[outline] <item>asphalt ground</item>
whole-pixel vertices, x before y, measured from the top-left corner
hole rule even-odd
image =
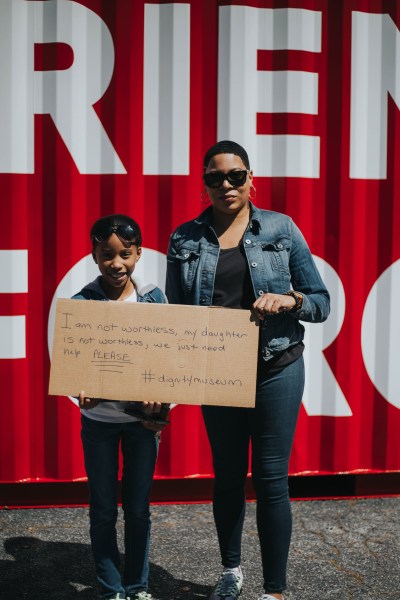
[[[400,600],[400,497],[372,499],[292,502],[293,516],[293,535],[289,561],[287,600]],[[87,508],[0,510],[0,600],[38,600],[93,600],[98,597],[89,541]],[[206,600],[221,570],[211,504],[152,505],[152,532],[150,590],[158,600]],[[243,567],[245,579],[241,600],[257,600],[262,591],[261,566],[255,518],[255,503],[248,503],[243,542]],[[122,540],[123,524],[120,514],[118,525],[118,540]]]

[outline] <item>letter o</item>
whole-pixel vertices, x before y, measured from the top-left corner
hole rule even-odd
[[[384,271],[372,287],[367,299],[363,313],[361,341],[364,363],[368,374],[374,386],[387,401],[395,407],[400,408],[400,377],[399,360],[400,318],[399,302],[400,294],[400,258]]]

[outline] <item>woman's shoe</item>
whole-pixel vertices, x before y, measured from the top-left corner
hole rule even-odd
[[[217,584],[209,598],[209,600],[236,600],[239,596],[241,592],[243,581],[243,574],[240,566],[236,568],[225,568],[221,575]]]

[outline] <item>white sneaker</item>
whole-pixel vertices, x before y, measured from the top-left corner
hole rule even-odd
[[[137,592],[132,596],[127,596],[127,600],[156,600],[151,594],[145,591],[139,591],[141,592]]]
[[[270,594],[265,593],[260,597],[259,596],[258,600],[278,600],[275,597],[270,595]]]
[[[241,592],[243,581],[243,574],[240,566],[235,568],[225,568],[222,573],[215,588],[208,600],[236,600],[239,596]]]

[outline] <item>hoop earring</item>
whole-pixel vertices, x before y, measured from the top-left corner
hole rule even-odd
[[[205,189],[204,187],[201,193],[200,198],[201,203],[205,205],[209,203],[210,201],[210,200]]]
[[[254,185],[251,185],[249,197],[249,200],[253,201],[256,197],[256,187],[255,189]],[[253,190],[254,190],[254,194],[252,197],[251,192]]]

